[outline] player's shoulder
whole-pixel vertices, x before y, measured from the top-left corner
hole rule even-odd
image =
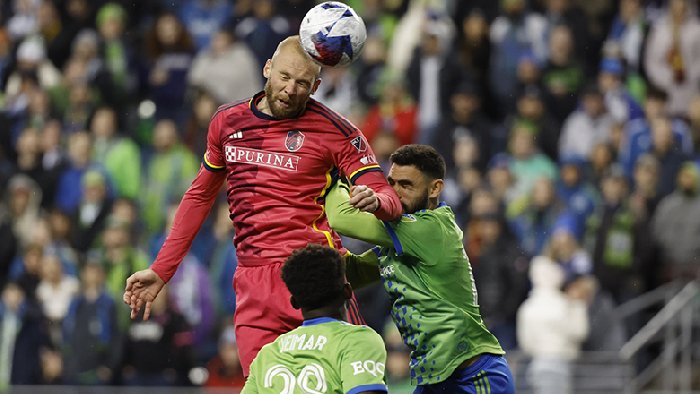
[[[240,114],[249,108],[252,97],[247,98],[243,99],[229,103],[219,106],[212,116],[212,120],[218,117],[225,117],[236,114]]]
[[[315,119],[315,121],[319,122],[327,127],[328,131],[334,132],[346,138],[356,137],[360,130],[349,120],[337,112],[318,101],[312,98],[307,102],[306,109],[306,115]]]
[[[381,336],[373,329],[366,325],[357,325],[344,322],[338,329],[338,333],[342,333],[342,337],[349,340],[351,343],[355,343],[358,339],[362,340],[371,339],[377,339],[381,340]]]

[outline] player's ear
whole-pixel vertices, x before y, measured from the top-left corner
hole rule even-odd
[[[291,296],[290,299],[291,306],[295,309],[301,309],[294,297],[295,296]]]
[[[271,74],[271,71],[272,63],[271,59],[268,59],[265,64],[263,68],[263,76],[266,78],[270,78]]]
[[[431,185],[429,189],[429,197],[432,198],[438,198],[444,188],[444,181],[441,179],[436,179],[431,182]]]
[[[353,295],[351,283],[347,282],[344,285],[343,292],[343,296],[345,300],[348,300],[352,298],[352,293]]]
[[[314,94],[320,85],[322,80],[321,80],[320,76],[318,79],[317,77],[313,85],[311,90],[311,94]]]

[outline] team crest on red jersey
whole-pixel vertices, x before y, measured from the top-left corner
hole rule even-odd
[[[295,152],[299,150],[302,146],[305,138],[304,134],[297,130],[292,130],[288,132],[285,142],[285,145],[288,151]]]

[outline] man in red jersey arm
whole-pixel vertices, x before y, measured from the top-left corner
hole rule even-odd
[[[132,320],[144,306],[144,319],[148,319],[151,304],[162,287],[174,274],[206,217],[224,181],[227,185],[227,195],[236,235],[234,239],[237,250],[238,264],[233,283],[237,296],[234,320],[241,361],[245,375],[258,350],[281,334],[296,328],[303,320],[301,314],[291,306],[289,293],[280,276],[281,267],[292,251],[312,243],[341,249],[340,237],[329,227],[324,211],[324,197],[331,183],[331,172],[338,171],[359,186],[350,202],[362,211],[373,212],[380,220],[393,220],[401,215],[402,208],[397,195],[387,183],[372,151],[362,133],[346,119],[310,97],[320,85],[320,69],[301,48],[298,36],[292,36],[281,42],[273,56],[264,66],[265,90],[245,101],[222,106],[213,116],[209,127],[206,152],[199,172],[178,207],[172,228],[152,267],[135,273],[127,279],[123,301],[131,307]],[[362,323],[356,304],[349,307],[348,321]],[[378,199],[374,199],[366,187],[376,191]]]

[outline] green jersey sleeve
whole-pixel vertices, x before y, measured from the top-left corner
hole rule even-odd
[[[329,225],[337,232],[343,235],[385,247],[392,247],[393,243],[384,227],[383,222],[379,220],[372,214],[360,211],[349,204],[349,191],[346,185],[339,182],[328,193],[325,199],[325,207]]]
[[[361,331],[354,335],[349,335],[345,337],[339,357],[340,372],[343,392],[347,394],[355,394],[369,391],[388,392],[385,382],[385,365],[387,356],[384,343],[380,336],[368,327],[360,327]]]
[[[359,255],[357,255],[349,252],[345,255],[346,271],[347,280],[352,284],[353,289],[358,289],[379,281],[380,277],[378,266],[379,262],[377,250],[371,249]]]

